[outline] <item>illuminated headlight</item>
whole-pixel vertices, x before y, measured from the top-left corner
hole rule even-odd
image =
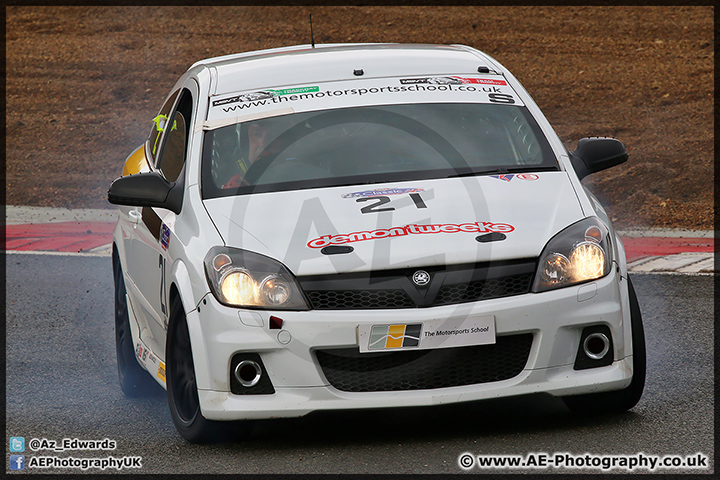
[[[268,305],[275,306],[280,306],[287,303],[291,296],[291,286],[283,279],[277,275],[271,275],[264,279],[260,287],[260,296]]]
[[[205,270],[211,290],[218,301],[228,306],[296,310],[308,310],[307,304],[293,276],[284,265],[266,256],[238,249],[214,247],[205,258]]]
[[[582,242],[573,248],[570,258],[570,262],[572,270],[572,278],[576,281],[582,281],[599,278],[604,275],[605,261],[605,252],[598,244],[590,242]]]
[[[540,271],[540,275],[544,283],[548,285],[561,285],[566,282],[570,274],[570,261],[563,254],[553,253],[544,258],[542,264]]]
[[[219,284],[219,290],[224,300],[228,303],[234,305],[257,305],[258,292],[257,285],[251,275],[247,271],[241,270],[226,269],[226,273],[222,275]]]
[[[606,275],[611,271],[612,255],[608,228],[599,219],[591,217],[574,224],[559,233],[548,242],[541,256],[533,288],[534,293],[576,284],[600,278]]]

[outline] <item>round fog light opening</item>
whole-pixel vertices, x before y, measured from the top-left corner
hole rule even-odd
[[[262,370],[259,364],[250,360],[243,360],[235,367],[235,376],[242,386],[247,388],[255,386],[259,382],[262,375]]]
[[[609,352],[609,340],[605,334],[601,333],[594,333],[587,336],[583,344],[584,353],[590,358],[594,360],[600,360]]]

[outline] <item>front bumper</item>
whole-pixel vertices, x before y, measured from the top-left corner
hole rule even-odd
[[[212,420],[236,420],[303,416],[311,411],[322,410],[434,405],[544,392],[560,396],[622,389],[631,383],[632,373],[629,310],[627,298],[627,282],[613,270],[609,275],[592,283],[537,294],[533,293],[473,303],[427,308],[351,311],[314,311],[300,312],[239,310],[220,305],[210,294],[200,304],[200,308],[188,313],[202,416]],[[532,333],[532,345],[524,368],[512,378],[484,383],[419,390],[352,392],[338,390],[329,383],[316,359],[315,350],[358,347],[358,324],[418,323],[470,315],[494,315],[497,336]],[[275,390],[274,394],[252,395],[237,395],[230,393],[230,359],[238,352],[254,352],[259,354]],[[614,362],[608,366],[579,370],[573,369],[582,329],[592,325],[607,325],[612,336]],[[283,319],[283,329],[269,329],[270,314]]]

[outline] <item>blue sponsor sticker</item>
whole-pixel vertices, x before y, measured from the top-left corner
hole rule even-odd
[[[378,196],[397,195],[409,193],[423,192],[425,190],[421,188],[379,188],[379,189],[343,194],[341,198],[352,198],[373,197]]]
[[[167,250],[169,244],[170,238],[170,229],[163,223],[161,228],[161,232],[160,241],[162,246],[164,250]]]
[[[502,175],[491,175],[490,177],[505,181],[510,182],[514,176],[513,174],[504,174]]]

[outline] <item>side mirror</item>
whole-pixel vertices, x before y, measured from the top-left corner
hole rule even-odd
[[[113,204],[131,206],[156,207],[165,208],[177,214],[181,212],[182,200],[182,186],[178,182],[170,183],[163,176],[156,172],[147,172],[118,178],[112,182],[108,191],[108,201]]]
[[[578,177],[581,180],[588,175],[611,167],[626,162],[629,156],[622,142],[614,138],[600,137],[590,137],[579,140],[576,150],[570,153],[570,159]]]

